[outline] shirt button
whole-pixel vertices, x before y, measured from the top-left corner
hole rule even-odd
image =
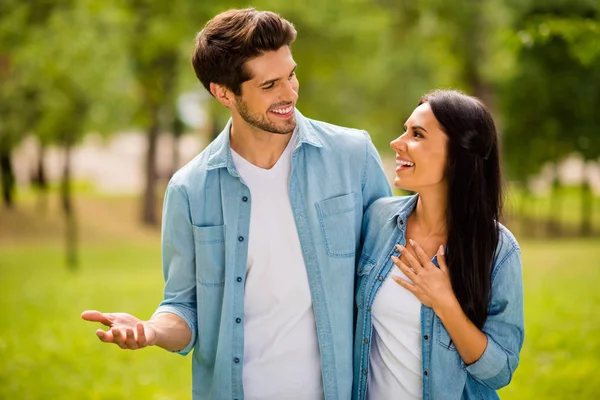
[[[363,369],[362,372],[363,375],[367,375],[367,370],[365,369]]]
[[[242,282],[242,278],[241,277],[237,277],[236,281],[237,279],[237,282]]]
[[[399,221],[400,225],[403,225],[404,222],[401,218]]]
[[[248,201],[248,197],[247,196],[243,196],[242,199],[243,202],[247,202]]]
[[[426,369],[424,372],[425,377],[426,376],[428,376],[428,372]]]
[[[235,357],[233,360],[235,364],[236,362],[236,364],[240,362],[239,358]]]
[[[239,323],[237,324],[241,323],[241,318],[236,318],[235,322],[236,320],[236,323]]]
[[[367,311],[371,312],[369,311],[371,311],[371,307],[369,306],[367,306]]]
[[[367,344],[368,344],[369,340],[368,338],[364,338],[364,343]]]
[[[379,276],[378,279],[379,281],[383,281],[383,277],[381,276]]]
[[[427,340],[428,340],[428,335],[424,335],[424,339]]]
[[[239,236],[238,239],[239,242],[243,242],[244,241],[244,237],[243,236]]]

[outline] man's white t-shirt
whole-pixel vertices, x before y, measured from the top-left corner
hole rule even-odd
[[[321,371],[321,363],[318,345],[316,327],[306,269],[289,197],[289,183],[292,153],[297,143],[297,132],[294,132],[285,150],[275,165],[267,171],[250,163],[232,150],[234,164],[251,194],[251,208],[244,304],[244,355],[243,376],[244,398],[249,399],[324,399]]]

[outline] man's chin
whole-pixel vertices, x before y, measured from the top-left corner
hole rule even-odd
[[[291,119],[282,124],[281,122],[278,124],[273,124],[274,129],[270,130],[271,133],[282,134],[288,134],[294,131],[297,125],[295,119]]]

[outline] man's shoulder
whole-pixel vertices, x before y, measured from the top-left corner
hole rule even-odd
[[[367,135],[366,131],[360,129],[342,126],[323,121],[313,119],[309,118],[306,118],[307,122],[315,129],[320,133],[324,135],[331,135],[335,136],[340,135],[349,135],[359,137],[363,137]]]
[[[355,148],[364,151],[366,142],[370,140],[369,134],[364,130],[337,125],[328,122],[307,118],[306,117],[306,122],[324,145],[329,146],[333,146],[338,149],[341,147],[349,150]]]
[[[191,182],[197,183],[204,181],[209,172],[208,167],[209,156],[210,156],[214,142],[211,142],[208,146],[174,173],[170,180],[170,185],[184,187],[188,187]]]

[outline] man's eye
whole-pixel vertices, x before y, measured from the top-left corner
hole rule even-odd
[[[263,89],[266,90],[272,89],[274,87],[275,83],[271,83],[265,86],[263,86]]]

